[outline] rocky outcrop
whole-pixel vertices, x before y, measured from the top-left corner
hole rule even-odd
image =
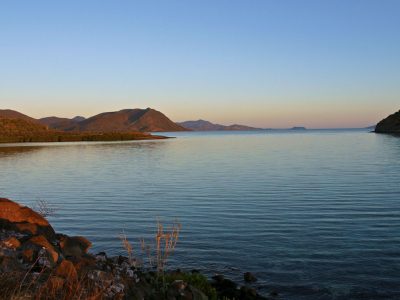
[[[18,232],[23,234],[36,235],[44,235],[48,239],[53,240],[55,236],[55,231],[46,219],[36,212],[26,206],[22,206],[8,199],[0,198],[0,228],[7,230]]]
[[[389,116],[378,123],[375,128],[375,132],[378,133],[383,133],[400,134],[400,109],[399,111]]]

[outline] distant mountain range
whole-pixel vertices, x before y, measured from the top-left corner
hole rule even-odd
[[[188,121],[177,123],[179,125],[190,130],[197,131],[217,131],[224,130],[231,131],[238,130],[236,131],[255,130],[261,130],[261,128],[256,128],[243,125],[234,124],[232,125],[224,126],[226,125],[215,124],[208,121],[203,120],[199,119],[201,120],[193,121]]]

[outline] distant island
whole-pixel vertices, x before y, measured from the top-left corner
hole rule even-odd
[[[145,109],[127,109],[115,112],[107,112],[91,117],[87,119],[79,116],[71,119],[55,117],[48,117],[40,119],[36,119],[16,111],[7,109],[5,110],[0,110],[0,143],[27,142],[61,142],[84,141],[111,141],[132,140],[155,139],[167,138],[150,134],[147,132],[185,131],[189,130],[173,122],[162,113],[150,108]]]
[[[177,123],[179,125],[187,129],[195,131],[236,131],[257,130],[262,130],[261,128],[257,128],[243,125],[236,124],[225,126],[227,125],[216,124],[209,121],[204,120],[200,119],[201,120],[193,121],[188,121]]]
[[[383,133],[400,134],[400,109],[399,111],[389,116],[378,123],[375,128],[375,132],[378,133]]]
[[[298,126],[294,127],[293,127],[289,130],[301,130],[299,131],[304,130],[308,130],[304,127]]]

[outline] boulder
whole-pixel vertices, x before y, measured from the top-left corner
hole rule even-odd
[[[224,298],[224,297],[230,299],[236,298],[239,299],[240,293],[238,289],[237,288],[237,284],[234,282],[230,280],[225,278],[224,276],[219,274],[212,277],[213,280],[212,285],[217,291],[219,297]]]
[[[90,241],[83,237],[79,236],[70,237],[65,235],[58,235],[58,236],[60,243],[60,247],[65,257],[81,257],[86,254],[88,250],[91,246],[92,244]]]
[[[6,238],[5,240],[1,241],[1,244],[6,247],[12,249],[16,249],[20,247],[21,246],[21,242],[16,238],[12,236],[13,237]]]
[[[52,240],[55,236],[55,231],[46,219],[36,212],[26,206],[22,206],[8,199],[0,198],[0,229],[10,230],[31,235],[44,235],[47,239]]]
[[[377,133],[385,133],[400,134],[400,111],[398,111],[379,122],[376,126],[375,131]]]
[[[45,236],[41,235],[37,236],[34,236],[27,241],[23,244],[24,253],[30,252],[32,260],[36,260],[40,255],[40,254],[43,250],[45,251],[43,252],[47,254],[47,258],[51,261],[49,262],[53,264],[57,263],[57,262],[59,258],[59,254],[55,249],[53,245],[49,243]],[[28,251],[32,249],[32,252]],[[27,261],[30,262],[34,262],[32,261]]]
[[[245,272],[243,276],[244,277],[244,281],[247,283],[252,283],[257,281],[257,278],[250,272]]]

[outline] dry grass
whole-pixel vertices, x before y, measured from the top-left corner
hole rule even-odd
[[[129,241],[125,233],[123,232],[119,237],[126,252],[128,256],[129,264],[134,267],[138,267],[139,265],[139,260],[135,257],[133,247],[131,243]]]
[[[150,268],[156,268],[159,273],[163,272],[166,266],[169,257],[174,251],[176,247],[178,241],[181,228],[181,223],[175,222],[169,227],[166,230],[159,220],[157,222],[157,230],[156,230],[154,243],[147,243],[143,237],[140,241],[143,256],[147,258],[147,262]],[[140,261],[134,254],[133,246],[132,246],[124,232],[119,236],[119,237],[126,252],[128,256],[130,262],[134,267],[138,266]]]
[[[40,273],[29,273],[28,275],[17,272],[0,274],[0,299],[3,300],[72,300],[84,300],[88,299],[95,300],[100,300],[104,298],[104,294],[107,287],[100,287],[86,276],[84,276],[75,282],[69,280],[61,279],[47,270]]]
[[[182,227],[180,223],[174,222],[171,227],[170,227],[165,230],[164,227],[160,221],[157,221],[157,231],[155,235],[155,242],[153,246],[146,243],[144,239],[141,240],[141,248],[143,252],[148,257],[148,261],[151,267],[156,267],[158,272],[161,273],[164,271],[169,257],[174,251],[176,247],[179,237],[180,231]]]

